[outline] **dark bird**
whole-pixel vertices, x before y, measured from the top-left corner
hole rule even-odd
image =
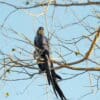
[[[67,100],[63,93],[63,92],[60,88],[57,82],[57,79],[61,79],[59,80],[63,79],[57,74],[56,74],[54,69],[53,68],[53,63],[50,59],[49,52],[49,45],[48,40],[44,34],[44,28],[43,27],[39,27],[39,30],[38,28],[37,33],[34,40],[35,51],[34,54],[34,58],[37,60],[40,71],[40,72],[45,71],[46,73],[47,78],[49,86],[50,85],[52,85],[53,89],[54,92],[57,98],[60,97],[61,99],[62,100]]]

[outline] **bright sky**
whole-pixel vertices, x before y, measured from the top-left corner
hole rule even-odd
[[[70,24],[76,22],[78,22],[78,19],[82,19],[83,18],[87,15],[93,15],[95,9],[99,11],[100,11],[99,7],[94,6],[90,7],[88,6],[86,7],[78,7],[62,8],[56,7],[58,8],[50,7],[48,9],[47,14],[45,17],[44,15],[40,16],[44,10],[43,8],[38,8],[27,10],[19,10],[12,14],[6,21],[4,25],[4,27],[9,28],[11,28],[17,31],[17,32],[25,34],[32,42],[33,42],[36,31],[39,26],[44,26],[46,34],[47,37],[48,35],[48,31],[51,32],[55,32],[57,36],[61,38],[62,39],[69,40],[76,37],[89,34],[87,30],[83,28],[83,24],[88,25],[86,26],[90,25],[96,29],[98,26],[98,19],[96,19],[90,16],[85,21],[80,24],[71,26]],[[0,100],[56,100],[56,98],[52,91],[52,90],[48,85],[44,85],[47,84],[47,83],[45,75],[40,74],[42,75],[37,75],[31,79],[22,81],[7,82],[0,80]],[[92,89],[94,93],[87,96],[82,99],[85,100],[99,100],[100,96],[100,92],[96,93],[96,89],[87,86],[90,86],[89,79],[89,73],[86,74],[80,75],[79,77],[59,82],[59,85],[63,91],[66,97],[70,100],[80,100],[80,97],[92,91]],[[0,31],[0,49],[11,54],[12,54],[12,48],[15,48],[16,50],[20,50],[16,47],[20,47],[32,52],[34,48],[35,47],[29,46],[21,42],[16,41],[12,39],[8,39],[3,36],[2,36],[1,32],[3,32],[9,36],[15,37],[19,37],[15,35],[10,31],[6,31],[3,29],[1,30]],[[0,24],[1,26],[4,21],[5,17],[7,16],[10,11],[14,10],[13,8],[6,5],[0,4]],[[57,72],[63,77],[70,77],[69,73],[70,74],[74,74],[79,72],[73,71],[66,69],[62,69]],[[82,41],[78,46],[83,55],[87,50],[90,45],[90,42],[84,42]],[[52,46],[51,49],[52,53],[52,57],[57,58],[57,55],[52,51],[60,51],[61,49],[62,54],[65,54],[66,50],[56,47],[58,46]],[[0,0],[1,1],[7,1],[13,4],[22,5],[24,4],[25,0],[19,1],[21,0],[12,0],[14,1],[8,0]],[[82,57],[77,57],[74,55],[73,57],[71,56],[66,57],[67,62],[70,62],[81,58]],[[52,38],[50,42],[52,43],[50,44],[57,44],[58,42],[57,38]],[[9,77],[16,78],[20,78],[18,74],[13,76],[14,75],[10,73],[7,78],[11,78]],[[70,49],[77,50],[76,47],[72,46],[73,45],[68,45]],[[66,28],[60,30],[61,26],[66,26]],[[87,63],[83,63],[79,66],[85,66],[83,65]],[[53,10],[54,12],[55,10],[54,15],[52,20]],[[32,58],[32,55],[28,57]],[[8,94],[9,92],[9,96],[5,96]],[[90,31],[93,32],[92,28]],[[62,74],[62,73],[66,73],[67,74]],[[25,77],[21,75],[20,75],[20,76]]]

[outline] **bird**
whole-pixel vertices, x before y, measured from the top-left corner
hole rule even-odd
[[[37,60],[40,71],[41,72],[45,71],[47,78],[49,86],[50,85],[52,85],[53,90],[57,98],[60,98],[62,100],[67,100],[67,99],[64,94],[62,90],[60,88],[57,82],[57,79],[61,80],[63,78],[55,72],[53,65],[53,63],[50,59],[49,47],[49,43],[47,37],[45,36],[44,27],[39,27],[36,33],[36,35],[34,39],[34,43],[35,49],[34,54],[34,58]]]

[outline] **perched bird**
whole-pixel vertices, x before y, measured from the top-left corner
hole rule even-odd
[[[54,92],[58,99],[58,95],[61,99],[62,100],[67,100],[59,86],[57,82],[57,79],[61,79],[60,80],[62,79],[59,75],[55,73],[55,70],[53,68],[53,64],[51,60],[50,61],[49,49],[49,45],[48,40],[45,35],[44,30],[44,28],[43,27],[39,27],[36,34],[34,41],[35,50],[34,54],[34,58],[37,60],[39,68],[40,68],[40,71],[45,71],[47,78],[49,86],[50,85],[52,85],[53,89]]]

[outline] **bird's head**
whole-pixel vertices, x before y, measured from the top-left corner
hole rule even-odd
[[[44,28],[43,27],[39,27],[37,33],[40,35],[44,35]]]

